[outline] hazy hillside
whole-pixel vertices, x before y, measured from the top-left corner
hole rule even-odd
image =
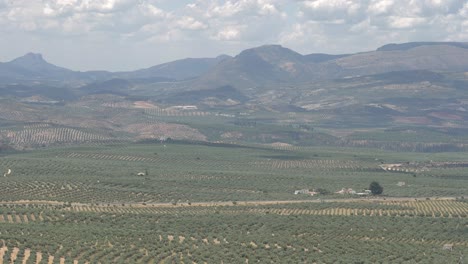
[[[468,71],[468,50],[465,43],[409,43],[405,45],[393,45],[380,48],[376,51],[347,55],[310,54],[304,56],[281,46],[264,46],[244,51],[233,58],[225,61],[200,78],[197,83],[199,87],[208,86],[232,85],[242,89],[249,87],[264,86],[274,84],[294,84],[312,82],[318,80],[332,79],[360,75],[370,75],[396,71],[415,70],[424,70],[448,72],[459,72]]]
[[[191,78],[195,78],[205,73],[209,70],[214,67],[219,63],[224,60],[230,58],[230,56],[225,55],[221,55],[215,58],[189,58],[166,63],[158,65],[145,69],[138,70],[130,72],[126,72],[116,73],[115,75],[121,78],[136,79],[149,79],[157,77],[171,79],[182,80]]]
[[[7,81],[26,80],[37,80],[46,79],[50,81],[54,81],[60,79],[69,78],[74,75],[74,72],[70,70],[56,66],[45,61],[41,54],[28,53],[28,54],[5,63],[0,64],[0,76],[3,82]]]
[[[431,46],[444,45],[462,48],[468,49],[468,43],[454,42],[409,42],[411,43],[392,44],[388,44],[381,47],[376,50],[379,51],[384,51],[407,50],[418,47],[423,46]]]
[[[358,54],[338,59],[334,63],[341,67],[346,74],[363,75],[367,75],[394,71],[413,70],[450,71],[468,71],[468,49],[454,46],[441,44],[442,45],[419,45],[413,48],[387,51],[378,51]]]
[[[315,54],[303,55],[279,45],[268,45],[245,50],[234,57],[222,56],[215,58],[187,59],[171,62],[141,70],[123,73],[97,72],[76,72],[50,64],[39,54],[28,54],[12,61],[0,64],[0,123],[4,128],[0,134],[0,141],[11,142],[18,148],[66,141],[77,134],[78,142],[102,142],[153,139],[164,137],[221,141],[227,140],[269,143],[284,142],[291,144],[332,144],[377,146],[391,149],[394,145],[380,142],[364,143],[360,140],[368,136],[346,137],[358,133],[372,133],[385,129],[406,131],[404,127],[434,132],[438,140],[454,149],[465,148],[463,144],[468,126],[468,98],[466,91],[468,84],[468,50],[464,43],[408,43],[387,45],[375,51],[344,55]],[[434,145],[410,145],[403,148],[433,150]]]
[[[176,80],[196,79],[192,85],[195,89],[204,88],[215,88],[225,85],[231,85],[242,90],[274,84],[294,84],[359,75],[369,75],[395,71],[414,70],[424,70],[449,72],[454,71],[468,71],[468,43],[440,42],[415,42],[417,43],[391,44],[379,48],[375,51],[353,54],[334,55],[326,54],[314,54],[302,55],[292,50],[276,45],[267,45],[245,50],[234,57],[223,55],[213,58],[189,58],[166,63],[147,68],[129,72],[121,72],[113,73],[102,71],[78,72],[63,68],[49,63],[39,54],[30,53],[9,62],[0,63],[0,83],[24,83],[29,81],[52,82],[61,82],[67,86],[80,86],[96,82],[101,82],[115,78],[122,79],[131,79],[146,83]]]

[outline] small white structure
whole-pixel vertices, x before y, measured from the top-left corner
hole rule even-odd
[[[313,191],[308,190],[310,189],[303,189],[299,190],[295,190],[294,193],[295,195],[300,194],[307,194],[313,196],[318,194],[320,193]]]
[[[364,192],[355,193],[357,194],[355,195],[363,196],[367,196],[371,194],[371,191],[369,190],[364,190]]]
[[[342,189],[334,193],[339,194],[343,194],[341,195],[348,194],[356,194],[356,190],[355,192],[352,188],[342,188]]]
[[[309,192],[309,189],[302,189],[300,190],[295,190],[294,193],[295,195],[300,194],[309,194],[310,190]]]
[[[138,172],[137,175],[138,176],[146,176],[146,173],[142,172]]]
[[[397,186],[401,187],[406,186],[406,182],[401,181],[397,183]]]
[[[397,164],[383,164],[379,165],[380,168],[386,171],[396,171],[404,164],[399,163]]]
[[[453,249],[453,244],[444,244],[443,246],[443,250],[447,250],[452,251]]]

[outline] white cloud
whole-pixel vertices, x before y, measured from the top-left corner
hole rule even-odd
[[[368,14],[377,15],[387,14],[394,5],[395,4],[394,0],[371,0],[368,6],[367,11],[370,13]]]
[[[399,42],[423,40],[442,40],[466,41],[468,29],[468,0],[194,0],[190,1],[154,0],[0,0],[0,32],[2,39],[1,49],[10,54],[15,50],[19,52],[35,51],[38,45],[47,50],[52,39],[57,42],[56,47],[80,50],[86,47],[91,56],[101,57],[103,48],[110,54],[112,50],[122,55],[122,64],[131,69],[133,57],[138,58],[147,66],[156,63],[155,59],[177,59],[183,56],[212,55],[216,52],[237,52],[245,48],[264,44],[279,43],[305,53],[320,52],[339,53],[369,50],[388,42]],[[126,57],[122,47],[128,47],[135,50],[132,58]],[[78,64],[82,61],[80,55],[72,55]],[[58,54],[59,49],[49,48],[49,52]],[[95,61],[105,64],[105,59]],[[156,42],[159,48],[153,49]]]
[[[147,3],[143,4],[140,4],[138,7],[140,13],[146,16],[147,16],[155,18],[162,18],[168,15],[161,9],[151,4]]]
[[[227,27],[222,29],[217,33],[216,38],[217,40],[230,41],[236,40],[240,40],[241,33],[241,29],[238,27]]]
[[[426,18],[416,17],[389,17],[389,26],[392,28],[400,29],[409,28],[413,28],[418,26],[421,25],[426,22]]]
[[[211,1],[211,5],[210,3],[207,12],[208,17],[230,17],[241,14],[248,15],[261,15],[259,16],[273,15],[278,13],[278,10],[276,6],[275,1],[269,0],[230,0],[219,3],[219,1]]]
[[[321,21],[333,20],[340,19],[350,19],[358,15],[362,12],[363,6],[360,1],[350,0],[307,0],[302,2],[302,13],[306,15],[310,20]]]
[[[177,26],[182,29],[193,30],[199,30],[206,29],[208,26],[205,24],[197,20],[192,17],[186,16],[184,16],[176,21]]]
[[[312,21],[304,23],[297,23],[293,25],[281,34],[279,39],[279,43],[283,45],[291,48],[296,50],[300,52],[310,52],[310,48],[317,48],[323,45],[326,45],[329,40],[323,28],[317,23]]]

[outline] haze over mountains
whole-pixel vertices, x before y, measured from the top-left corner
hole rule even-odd
[[[85,133],[83,140],[128,140],[166,137],[202,140],[244,140],[258,142],[287,142],[295,144],[334,144],[355,145],[364,143],[354,140],[356,131],[364,130],[378,132],[383,129],[403,131],[429,131],[446,136],[452,141],[454,149],[466,147],[457,143],[456,136],[468,134],[468,44],[449,42],[388,44],[374,51],[352,54],[331,55],[327,54],[302,54],[278,45],[267,45],[245,50],[233,57],[222,55],[215,58],[194,58],[184,59],[130,72],[115,72],[99,71],[77,72],[51,64],[39,54],[30,53],[9,62],[0,63],[0,125],[0,138],[19,148],[56,142],[55,138],[68,142],[63,133]],[[330,131],[326,136],[310,128],[320,128]],[[50,140],[44,141],[44,133],[51,133]],[[385,142],[375,146],[394,146]],[[412,149],[421,145],[405,146]],[[364,146],[374,146],[369,142]],[[346,137],[339,139],[332,136]]]
[[[276,45],[267,45],[245,50],[233,58],[224,54],[214,58],[188,58],[162,64],[151,67],[130,72],[109,72],[101,71],[77,72],[48,63],[40,54],[29,53],[10,62],[0,63],[0,83],[18,83],[30,81],[48,82],[61,81],[82,85],[94,82],[100,82],[115,78],[150,82],[171,81],[180,81],[190,79],[198,79],[194,82],[198,88],[216,88],[223,85],[244,86],[259,86],[282,83],[305,83],[317,80],[339,78],[360,75],[369,75],[395,71],[418,70],[441,71],[466,71],[468,67],[468,44],[453,42],[414,42],[416,43],[391,44],[381,47],[374,51],[355,54],[338,55],[320,54],[313,54],[303,55],[287,48]]]
[[[468,72],[468,44],[453,42],[415,42],[410,43],[384,45],[375,51],[342,55],[314,54],[302,55],[290,49],[277,45],[267,45],[245,50],[233,58],[224,54],[214,58],[191,58],[183,59],[129,72],[113,72],[99,71],[79,72],[56,66],[46,61],[41,54],[29,53],[12,61],[0,64],[0,84],[6,87],[17,85],[13,88],[1,89],[0,93],[21,96],[41,95],[56,100],[67,100],[89,94],[112,94],[124,96],[132,95],[156,100],[163,103],[174,102],[189,104],[228,105],[248,102],[247,97],[251,101],[281,108],[290,107],[308,110],[322,108],[334,101],[340,102],[340,107],[347,101],[365,103],[364,98],[381,98],[374,91],[379,88],[365,89],[359,88],[359,93],[351,89],[341,89],[342,84],[332,84],[338,80],[349,80],[353,78],[359,85],[382,86],[382,79],[388,84],[393,82],[400,83],[411,83],[429,81],[443,81],[452,83],[443,85],[461,87],[467,83],[462,73],[460,78],[446,78],[448,73],[461,73]],[[390,94],[384,93],[383,97],[407,96],[411,93],[397,89]],[[226,93],[233,97],[227,99],[219,94],[227,87]],[[363,76],[373,76],[374,84],[370,84]],[[202,94],[193,95],[202,89]]]

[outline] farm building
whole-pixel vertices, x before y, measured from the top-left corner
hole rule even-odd
[[[295,190],[294,193],[295,195],[300,194],[308,194],[310,192],[309,189],[303,189],[299,190]]]
[[[342,188],[342,189],[334,193],[339,194],[356,194],[356,191],[352,190],[354,189],[348,188]]]
[[[357,194],[355,195],[363,196],[367,196],[371,194],[371,191],[369,190],[364,190],[364,192],[355,193]]]
[[[295,195],[300,194],[307,194],[313,196],[317,194],[318,194],[318,193],[314,191],[310,191],[309,189],[302,189],[300,190],[295,190],[294,193]]]
[[[444,244],[443,246],[443,250],[448,250],[452,251],[453,249],[453,244]]]

